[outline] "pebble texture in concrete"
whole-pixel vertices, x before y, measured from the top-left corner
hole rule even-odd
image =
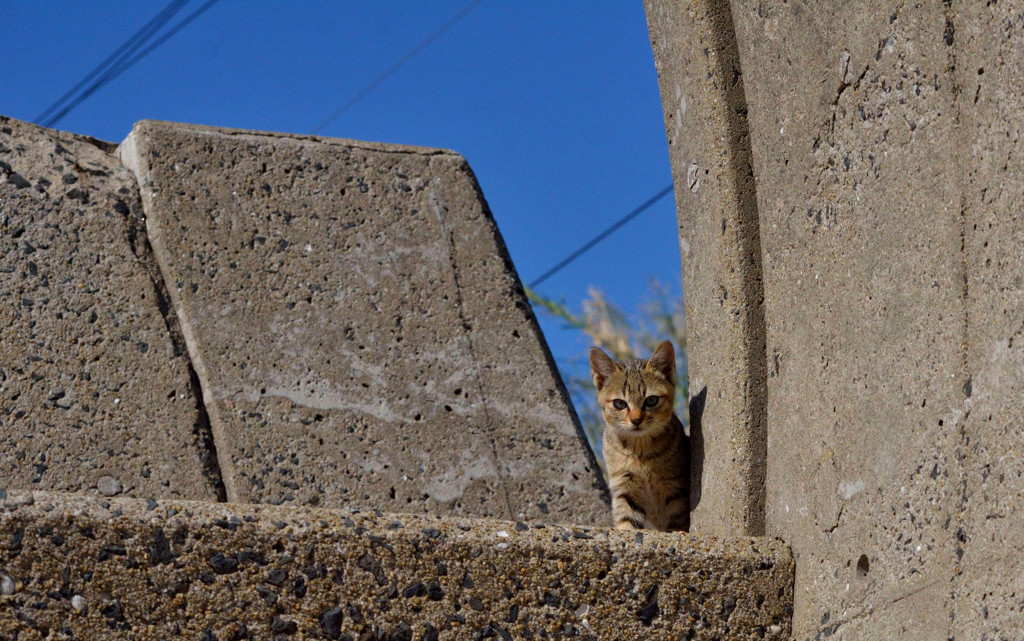
[[[606,491],[493,220],[466,161],[454,152],[348,141],[148,122],[138,123],[119,153],[138,174],[151,239],[202,383],[229,501],[337,506],[360,505],[399,511],[530,519],[590,524],[608,522]]]
[[[166,298],[157,267],[146,242],[137,183],[112,154],[113,144],[46,129],[0,116],[0,421],[0,487],[12,487],[217,500],[220,480],[209,447],[209,431],[190,377],[188,359],[173,314],[166,316]]]
[[[765,419],[765,344],[761,286],[761,254],[744,91],[729,5],[726,0],[700,0],[693,2],[663,2],[647,0],[645,5],[658,74],[671,157],[679,228],[688,333],[692,469],[691,496],[691,528],[695,533],[763,535],[764,531]]]
[[[701,537],[670,533],[644,533],[421,515],[360,514],[325,509],[118,499],[108,501],[80,496],[22,492],[0,498],[0,628],[21,641],[65,636],[76,639],[124,638],[309,639],[533,639],[575,637],[583,639],[787,639],[793,563],[786,545],[767,539]]]

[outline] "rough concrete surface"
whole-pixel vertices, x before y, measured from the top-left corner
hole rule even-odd
[[[1024,78],[1019,65],[1024,53],[1024,16],[1018,3],[956,3],[951,11],[960,134],[959,163],[957,174],[963,190],[967,289],[969,404],[961,436],[964,471],[961,521],[958,526],[957,571],[953,600],[952,633],[958,638],[1021,639],[1024,635],[1024,504],[1024,211],[1024,155],[1022,151]]]
[[[744,93],[728,1],[702,0],[695,2],[662,2],[647,0],[645,6],[657,67],[671,157],[682,256],[688,338],[692,467],[691,499],[693,532],[726,535],[764,533],[765,394],[764,323],[761,290],[761,256]]]
[[[369,506],[392,510],[587,523],[607,522],[605,488],[482,195],[465,160],[453,152],[318,138],[228,130],[147,121],[138,124],[120,149],[121,157],[139,176],[150,239],[163,271],[202,385],[229,501]]]
[[[878,3],[866,12],[846,6],[737,2],[734,13],[747,90],[761,228],[769,373],[767,531],[792,543],[797,562],[793,637],[946,639],[949,589],[953,574],[955,525],[960,493],[958,447],[965,406],[963,278],[955,105],[943,4]]]
[[[1020,403],[1024,353],[1015,341],[1024,327],[1022,240],[1019,145],[1021,84],[1015,62],[1024,52],[1019,11],[992,3],[883,4],[862,12],[843,6],[742,2],[733,6],[747,90],[763,251],[769,372],[767,532],[792,543],[797,560],[794,638],[1021,638],[1020,525],[1022,414]]]
[[[0,487],[12,487],[217,500],[219,481],[209,448],[209,431],[191,380],[187,357],[172,314],[167,317],[159,273],[146,242],[136,181],[112,155],[112,144],[46,129],[0,116],[0,328]]]
[[[235,505],[177,501],[106,500],[72,495],[19,492],[0,499],[0,628],[19,641],[49,638],[219,639],[308,638],[345,639],[534,639],[576,637],[587,639],[687,638],[698,639],[787,639],[793,561],[785,544],[767,539],[701,537],[669,533],[646,533],[419,515],[388,515],[285,506]]]

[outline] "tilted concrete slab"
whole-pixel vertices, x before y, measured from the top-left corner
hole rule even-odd
[[[701,537],[670,533],[644,533],[421,515],[358,514],[343,510],[173,501],[105,500],[80,496],[22,492],[0,497],[0,629],[22,641],[50,638],[223,639],[305,638],[342,639],[531,639],[577,637],[584,639],[788,639],[793,562],[786,545],[767,539]]]
[[[765,341],[761,286],[761,254],[744,91],[729,5],[725,0],[701,0],[690,2],[644,1],[658,73],[672,166],[679,230],[688,335],[692,467],[691,498],[691,527],[695,533],[763,535],[766,436]]]
[[[219,484],[205,420],[173,313],[166,317],[166,294],[146,239],[136,181],[111,153],[115,145],[51,130],[0,116],[0,439],[0,487],[12,487],[217,500]]]
[[[138,173],[150,238],[167,281],[204,391],[229,500],[333,506],[360,505],[394,510],[585,523],[608,522],[604,485],[487,206],[465,160],[453,152],[318,138],[148,122],[139,123],[120,149],[122,159]]]

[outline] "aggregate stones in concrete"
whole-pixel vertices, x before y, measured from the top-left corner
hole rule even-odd
[[[793,562],[786,545],[769,539],[703,537],[672,533],[642,533],[508,521],[278,506],[97,498],[63,494],[12,492],[0,497],[0,594],[0,628],[20,641],[49,638],[220,639],[535,639],[577,637],[583,639],[788,639]]]
[[[209,433],[190,375],[188,359],[173,316],[168,317],[160,275],[145,239],[137,182],[112,153],[114,144],[46,129],[0,116],[0,421],[0,487],[217,500],[219,479],[209,446]]]
[[[485,516],[590,524],[608,521],[605,486],[575,417],[486,203],[464,158],[446,151],[145,121],[137,124],[119,154],[135,170],[141,187],[149,235],[165,277],[204,391],[229,501],[370,506],[396,511]]]

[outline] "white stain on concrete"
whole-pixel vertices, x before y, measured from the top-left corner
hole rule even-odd
[[[446,503],[461,497],[474,481],[481,478],[498,478],[497,470],[493,461],[489,457],[479,456],[464,451],[459,454],[459,460],[455,462],[445,471],[424,482],[423,491],[439,502]]]
[[[848,500],[857,494],[863,492],[866,486],[864,481],[859,480],[854,482],[840,482],[838,493],[843,499]]]
[[[699,167],[695,161],[692,161],[687,172],[687,185],[690,190],[695,193],[699,190],[700,184],[700,174]]]

